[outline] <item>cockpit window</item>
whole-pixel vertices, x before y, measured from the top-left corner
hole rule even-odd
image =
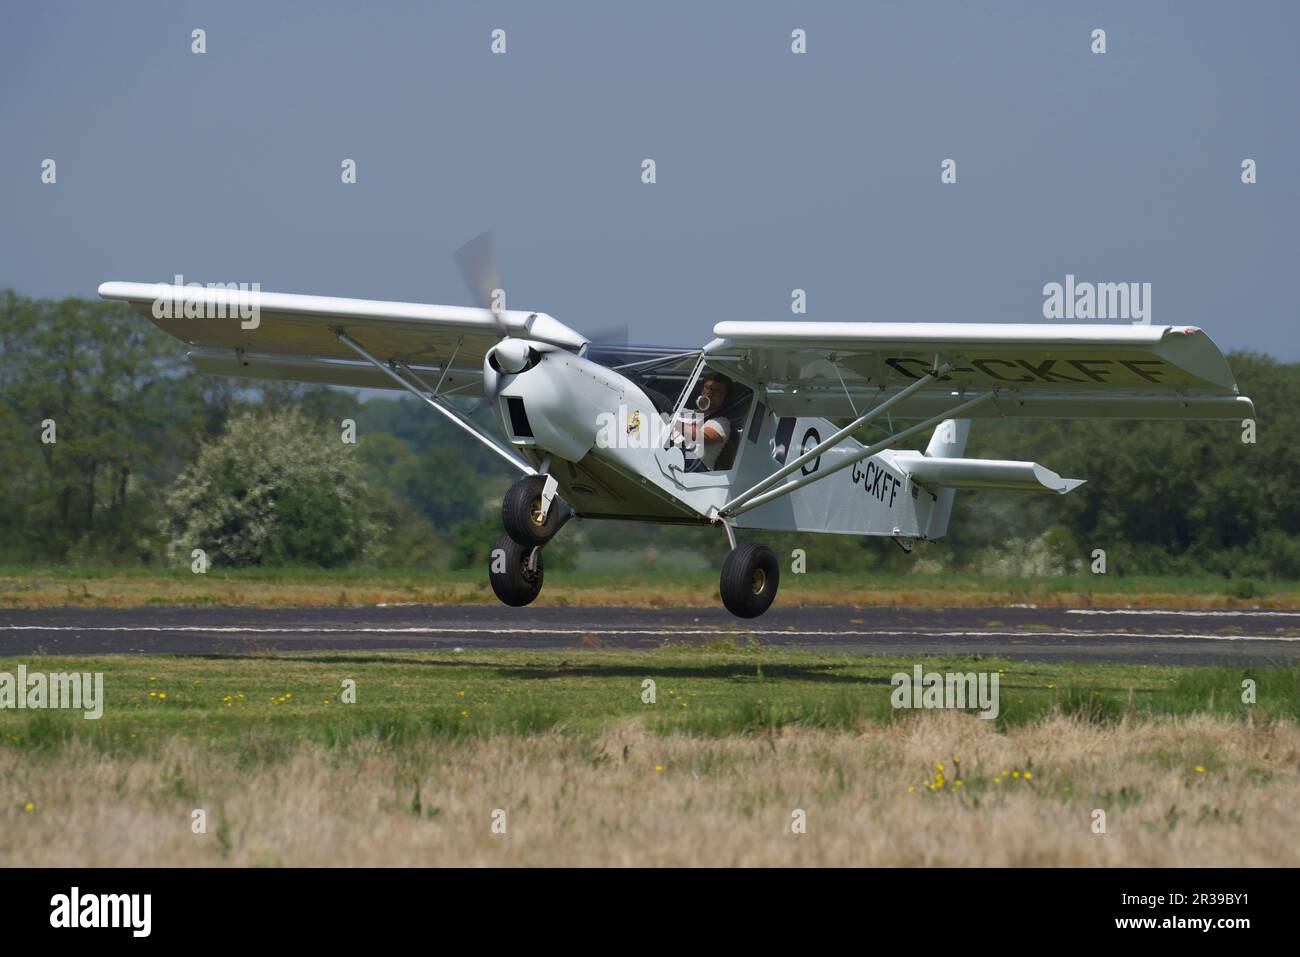
[[[699,352],[686,352],[658,347],[630,346],[589,346],[585,358],[617,371],[643,390],[660,413],[669,414],[673,411],[699,359]]]
[[[675,419],[680,420],[686,437],[699,436],[695,443],[687,442],[687,471],[721,471],[731,468],[734,463],[753,396],[752,389],[707,364],[702,367]]]

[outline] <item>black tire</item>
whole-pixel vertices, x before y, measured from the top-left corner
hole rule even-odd
[[[528,546],[538,546],[546,544],[558,530],[561,524],[562,503],[557,498],[553,500],[545,521],[539,520],[545,475],[525,476],[509,488],[502,500],[502,521],[507,534],[517,543]]]
[[[521,607],[530,604],[540,593],[544,578],[541,551],[538,547],[534,567],[529,567],[534,547],[521,545],[513,540],[509,535],[503,534],[496,541],[489,555],[489,580],[495,595],[505,604],[512,607]]]
[[[720,590],[724,605],[734,615],[741,618],[755,618],[763,614],[772,604],[779,586],[779,564],[775,553],[767,546],[757,543],[743,543],[730,551],[724,561],[721,573]]]

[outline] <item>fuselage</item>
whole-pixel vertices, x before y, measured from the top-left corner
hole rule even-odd
[[[778,417],[769,412],[764,385],[733,376],[733,401],[721,411],[728,413],[731,435],[715,470],[692,468],[690,449],[675,441],[674,423],[690,413],[695,387],[707,362],[697,354],[687,354],[670,376],[647,374],[655,361],[628,364],[597,361],[564,349],[533,343],[528,358],[512,346],[510,361],[485,362],[485,389],[498,393],[495,407],[504,436],[536,466],[547,462],[565,500],[579,517],[635,519],[674,523],[708,524],[718,508],[836,430],[829,420],[815,417]],[[737,517],[735,526],[910,537],[927,538],[937,496],[913,483],[894,463],[895,451],[885,451]],[[864,447],[850,438],[793,474],[799,480]],[[671,362],[672,350],[663,350],[666,363]]]

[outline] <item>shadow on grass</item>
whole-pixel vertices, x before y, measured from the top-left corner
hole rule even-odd
[[[386,665],[396,667],[467,669],[489,671],[502,678],[545,680],[565,678],[696,679],[751,679],[805,681],[836,684],[890,684],[889,678],[838,673],[835,669],[846,667],[826,664],[797,665],[758,661],[692,664],[663,662],[648,658],[644,665],[631,665],[621,661],[608,665],[588,664],[569,666],[564,663],[512,664],[504,667],[500,662],[470,659],[442,660],[395,658],[378,655],[288,656],[279,655],[251,658],[245,655],[206,654],[183,657],[230,662],[272,661],[314,665]]]

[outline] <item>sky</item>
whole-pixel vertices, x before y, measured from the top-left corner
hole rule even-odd
[[[0,7],[0,285],[34,297],[92,296],[103,280],[259,282],[262,290],[472,305],[452,252],[485,229],[494,232],[509,308],[545,311],[582,332],[628,324],[632,341],[689,347],[705,344],[719,320],[1042,322],[1046,283],[1150,282],[1152,323],[1202,326],[1219,345],[1300,361],[1300,316],[1293,288],[1300,251],[1300,182],[1286,164],[1300,154],[1300,4],[1257,0],[1240,3],[589,2],[540,0],[517,3],[6,2]],[[791,314],[792,290],[806,290],[807,314]],[[205,30],[207,53],[192,53],[192,30]],[[1242,183],[1242,160],[1255,160],[1257,183]],[[791,52],[793,30],[805,30],[807,53]],[[356,183],[342,183],[343,160],[356,161]],[[56,182],[42,183],[43,160],[55,159]],[[505,30],[505,53],[491,52],[494,29]],[[655,183],[643,183],[643,160],[655,160]],[[956,182],[942,183],[943,161],[954,160]],[[1095,29],[1105,30],[1106,52],[1093,52]]]

